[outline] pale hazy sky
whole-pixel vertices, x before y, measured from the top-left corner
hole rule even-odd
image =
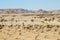
[[[9,8],[19,8],[30,9],[35,10],[33,9],[38,9],[51,10],[56,10],[54,9],[59,10],[60,8],[60,0],[0,0],[0,9],[4,8],[2,9]]]

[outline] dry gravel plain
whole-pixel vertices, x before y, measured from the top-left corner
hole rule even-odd
[[[24,13],[22,14],[0,14],[0,40],[60,40],[60,14],[36,14],[38,13],[34,14],[29,14],[31,13],[28,14]]]

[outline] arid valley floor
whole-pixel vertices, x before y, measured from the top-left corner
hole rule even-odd
[[[32,13],[28,13],[27,15],[27,13],[13,14],[14,13],[10,14],[1,13],[0,16],[0,40],[60,40],[60,14],[44,14]],[[8,11],[8,13],[9,13],[9,12]]]

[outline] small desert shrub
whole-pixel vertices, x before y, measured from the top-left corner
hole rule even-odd
[[[60,19],[56,20],[59,22],[60,22]]]
[[[11,11],[11,13],[15,13],[15,11]]]
[[[45,18],[44,21],[51,21],[51,19],[49,19]]]
[[[18,34],[21,35],[21,32]]]
[[[37,17],[41,19],[44,17]]]
[[[41,32],[42,33],[44,33],[43,29]]]
[[[13,15],[13,17],[16,17],[16,15]]]
[[[58,28],[60,27],[59,25],[58,25],[55,26]]]
[[[47,32],[51,31],[51,28],[46,30]]]
[[[35,40],[40,40],[38,38],[39,34],[38,33],[35,37]]]
[[[57,30],[58,29],[55,29],[55,33]]]
[[[18,30],[21,26],[22,25],[17,25],[18,27],[17,26]]]
[[[10,20],[13,21],[15,19],[13,18]]]
[[[8,40],[6,39],[4,38],[4,40]]]
[[[47,20],[50,21],[51,21],[51,19]]]
[[[33,27],[33,25],[29,25],[31,24],[27,25],[29,27]]]
[[[35,28],[37,32],[38,31],[41,29],[41,26],[37,24],[35,24],[34,26],[34,30]]]
[[[24,22],[23,21],[22,26],[25,26]]]
[[[13,27],[12,23],[11,25],[7,26],[10,28]]]
[[[33,30],[34,29],[33,25],[28,24],[26,28],[30,30]]]
[[[5,12],[9,14],[11,12],[7,11]]]
[[[22,28],[30,30],[30,27],[24,27]]]
[[[36,29],[40,26],[37,24],[34,25],[35,29]]]
[[[37,18],[35,17],[34,17],[35,19]]]
[[[52,25],[47,25],[47,28],[52,28],[54,26]]]
[[[60,31],[59,34],[60,36]]]
[[[1,18],[0,22],[6,22],[8,20],[2,19]]]
[[[34,19],[31,19],[31,22],[34,22]]]
[[[46,22],[42,21],[40,22],[44,23]]]
[[[23,27],[23,29],[26,29],[26,27]]]
[[[46,34],[44,38],[47,38],[47,36]]]
[[[16,21],[17,23],[17,20]]]
[[[31,27],[26,27],[28,29]]]
[[[5,25],[0,25],[0,29],[2,29],[4,26]]]
[[[42,27],[43,26],[39,26],[38,30],[36,31],[39,31]]]
[[[33,29],[33,25],[26,25],[30,28],[27,29],[31,29],[29,30]]]
[[[3,31],[1,30],[0,30],[1,33]]]
[[[47,21],[47,19],[44,19],[44,21]]]
[[[24,22],[27,22],[27,20],[24,20]]]
[[[55,20],[54,16],[52,19],[53,20]]]

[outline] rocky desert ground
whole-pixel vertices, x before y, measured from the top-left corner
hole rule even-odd
[[[52,12],[42,11],[42,10],[35,12],[37,11],[33,12],[35,11],[29,11],[22,9],[20,10],[18,9],[14,10],[16,9],[12,10],[14,9],[6,10],[7,9],[3,10],[5,9],[0,9],[0,40],[60,40],[60,13],[59,15],[60,11],[50,11]]]

